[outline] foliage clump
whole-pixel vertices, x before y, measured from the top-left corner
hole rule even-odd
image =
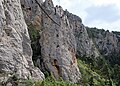
[[[95,61],[94,59],[87,57],[84,58],[86,59],[82,59],[79,57],[78,61],[78,65],[82,76],[82,80],[81,85],[84,86],[116,86],[112,79],[111,80],[110,74],[111,74],[110,70],[108,66],[105,62],[103,59],[102,61],[102,59],[96,62]]]
[[[51,73],[51,76],[45,77],[47,78],[42,81],[38,80],[36,81],[31,79],[27,80],[19,80],[18,82],[18,78],[16,84],[15,86],[79,86],[76,84],[74,84],[67,81],[65,81],[61,78],[58,80],[57,81]],[[1,84],[3,83],[0,83],[0,86],[6,86]]]

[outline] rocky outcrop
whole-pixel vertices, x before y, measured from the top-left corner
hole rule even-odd
[[[73,82],[78,82],[80,80],[80,76],[81,76],[77,65],[76,54],[76,42],[75,37],[73,33],[73,29],[69,27],[71,26],[70,25],[68,19],[66,15],[64,15],[64,12],[61,7],[56,6],[55,9],[51,0],[46,0],[43,6],[45,10],[53,20],[51,20],[44,12],[43,15],[43,29],[41,35],[40,41],[41,49],[41,53],[43,60],[43,64],[45,68],[46,69],[53,73],[56,78],[62,77],[65,81],[66,80]]]
[[[42,0],[21,0],[21,6],[23,10],[24,17],[27,24],[32,43],[33,55],[33,59],[35,64],[44,72],[49,71],[47,72],[52,72],[57,80],[60,76],[61,77],[65,80],[71,81],[72,82],[76,82],[80,81],[81,77],[77,64],[76,55],[80,57],[87,58],[85,57],[96,58],[97,58],[97,61],[101,55],[108,55],[112,52],[115,51],[115,52],[119,51],[118,46],[119,46],[118,41],[118,39],[115,34],[111,33],[107,31],[102,31],[104,32],[99,31],[95,32],[94,35],[95,37],[93,38],[90,36],[91,32],[89,34],[88,28],[83,25],[82,21],[79,17],[68,12],[67,10],[65,11],[59,6],[54,7],[52,0],[45,0],[44,4]],[[103,54],[101,52],[102,50]]]
[[[117,49],[120,53],[120,32],[114,31],[111,32],[116,35],[117,41]]]
[[[101,54],[102,55],[107,56],[111,54],[116,52],[116,53],[120,51],[119,42],[119,37],[117,37],[117,35],[112,32],[107,31],[109,30],[106,31],[102,29],[92,28],[87,28],[88,32],[88,33],[91,39],[92,38],[94,42],[94,43],[98,49]]]
[[[36,2],[36,0],[20,0],[22,9],[23,10],[24,18],[28,26],[31,22],[33,25],[34,26],[35,26],[39,28],[41,28],[38,26],[43,25],[41,23],[42,17],[42,13],[41,9]],[[44,2],[41,0],[37,0],[39,4],[42,4]]]
[[[80,19],[81,18],[73,14],[68,12],[67,10],[66,13],[66,14],[70,23],[70,26],[73,30],[74,36],[75,34],[75,38],[77,45],[77,55],[81,57],[89,57],[96,58],[100,56],[99,52],[95,46],[92,39],[90,38],[89,37],[88,33],[85,26],[82,24],[82,20]]]
[[[25,79],[29,79],[29,78],[37,80],[40,79],[40,80],[44,78],[44,76],[42,72],[37,68],[34,67],[32,60],[32,51],[30,43],[31,42],[29,36],[26,23],[25,22],[23,14],[21,7],[20,0],[0,0],[0,74],[2,74],[1,78],[0,78],[1,80],[3,76],[4,78],[4,74],[10,75],[11,74],[16,74],[20,77],[19,78]]]
[[[86,58],[87,57],[94,58],[98,58],[102,55],[106,56],[114,52],[118,52],[119,54],[120,48],[120,35],[115,33],[115,32],[112,33],[108,31],[100,30],[94,28],[90,28],[86,27],[82,24],[82,19],[77,16],[70,13],[66,10],[64,11],[61,6],[58,6],[54,7],[52,0],[47,0],[44,2],[41,0],[1,0],[0,3],[0,79],[3,79],[5,74],[9,75],[12,74],[17,74],[20,78],[25,79],[29,79],[29,78],[37,80],[39,79],[40,80],[44,79],[44,75],[40,70],[44,72],[49,71],[47,72],[52,72],[57,80],[60,76],[61,77],[65,80],[75,83],[75,82],[79,82],[81,79],[81,74],[77,65],[77,62],[76,55],[80,57]],[[33,60],[35,65],[39,67],[39,69],[33,66]],[[32,48],[31,50],[31,46],[32,44]]]
[[[59,6],[54,7],[52,0],[46,0],[43,4],[40,0],[37,4],[36,1],[28,0],[21,0],[22,7],[26,22],[27,22],[29,32],[30,32],[31,39],[33,39],[33,49],[37,52],[34,52],[35,56],[34,54],[33,59],[35,60],[35,64],[37,64],[42,71],[45,72],[45,71],[52,72],[56,79],[57,79],[60,77],[61,77],[65,80],[67,80],[73,82],[77,82],[79,81],[81,76],[77,65],[76,54],[76,43],[75,36],[74,36],[72,28],[70,28],[69,22],[67,17],[68,16],[64,15],[64,10]],[[37,30],[39,34],[38,33],[37,37],[32,37],[34,30]],[[34,46],[38,45],[40,49],[39,49]],[[39,9],[41,5],[43,9]],[[38,43],[39,41],[39,45]]]

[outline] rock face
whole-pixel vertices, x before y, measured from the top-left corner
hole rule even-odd
[[[34,26],[38,26],[36,27],[40,26],[41,24],[42,17],[40,16],[42,16],[42,12],[40,8],[36,2],[35,0],[20,0],[22,9],[23,10],[24,18],[28,26],[31,22]],[[37,0],[39,4],[43,3],[43,1],[41,0]],[[39,28],[40,28],[41,27],[39,27]]]
[[[76,54],[76,42],[75,37],[73,33],[73,29],[71,28],[70,27],[68,19],[64,12],[64,10],[60,7],[58,6],[54,7],[52,0],[46,0],[43,4],[42,1],[37,2],[43,7],[44,11],[40,9],[39,5],[34,1],[30,0],[21,0],[22,7],[24,15],[26,21],[28,26],[32,26],[32,28],[30,27],[27,28],[30,30],[38,30],[39,34],[38,35],[39,37],[34,40],[33,41],[33,46],[35,51],[39,53],[33,53],[35,54],[33,58],[36,62],[36,57],[37,59],[37,64],[40,68],[41,70],[45,72],[46,71],[52,72],[56,79],[57,79],[60,77],[61,77],[65,80],[67,80],[73,82],[77,82],[79,81],[81,76],[77,65]],[[35,48],[36,45],[39,46],[40,49]],[[32,39],[33,32],[30,34],[31,36]],[[48,15],[45,14],[47,13]],[[39,45],[38,43],[39,40]],[[40,40],[39,38],[40,36]]]
[[[53,20],[50,19],[47,15],[43,13],[43,29],[41,35],[40,41],[41,49],[41,53],[43,60],[43,64],[45,68],[46,69],[53,73],[56,78],[62,77],[65,81],[66,80],[73,82],[78,82],[80,80],[80,76],[81,76],[77,65],[76,54],[76,42],[75,37],[73,33],[73,29],[71,28],[70,27],[69,21],[67,17],[61,7],[56,6],[55,9],[51,0],[46,0],[43,6],[45,10]]]
[[[88,33],[85,26],[82,24],[82,20],[77,16],[72,14],[67,11],[66,10],[66,14],[69,20],[70,24],[70,26],[73,30],[75,38],[77,45],[77,55],[83,57],[93,57],[91,58],[95,57],[94,58],[101,56],[99,54],[99,52],[95,46],[92,39],[90,38],[89,37]]]
[[[103,54],[106,55],[107,55],[113,52],[117,52],[118,50],[117,45],[118,41],[116,35],[112,33],[108,32],[107,33],[106,31],[105,36],[101,34],[98,34],[98,38],[95,38],[95,41],[98,47],[102,52],[103,50]]]
[[[31,50],[30,40],[27,28],[27,26],[24,19],[23,14],[21,7],[20,0],[0,0],[0,73],[4,73],[9,75],[10,74],[16,74],[21,78],[26,79],[30,78],[35,79],[43,79],[44,77],[43,73],[37,68],[34,67],[32,60],[32,48]]]
[[[102,29],[92,28],[87,28],[88,30],[89,36],[94,40],[94,44],[95,44],[99,51],[102,55],[107,56],[113,53],[117,53],[120,51],[119,42],[120,44],[119,39],[119,35],[117,38],[117,35],[112,32],[106,31]]]
[[[35,26],[31,28],[39,30],[40,40],[40,44],[39,42],[41,50],[39,52],[41,55],[42,61],[38,64],[42,64],[42,68],[40,69],[44,69],[53,73],[56,78],[62,77],[65,81],[66,80],[73,82],[77,82],[79,81],[81,76],[77,65],[76,54],[76,42],[75,37],[73,33],[73,29],[71,28],[70,27],[68,19],[61,7],[54,7],[52,1],[50,0],[46,0],[42,7],[43,7],[46,12],[50,15],[53,20],[52,20],[43,12],[42,11],[36,2],[32,0],[18,0],[20,1],[14,0],[10,0],[12,1],[1,1],[1,19],[0,23],[1,22],[0,26],[1,34],[0,39],[1,37],[0,58],[1,62],[0,65],[1,69],[0,70],[3,74],[3,72],[10,74],[8,73],[13,73],[18,74],[20,78],[26,79],[29,78],[37,79],[41,79],[45,78],[41,71],[34,67],[32,60],[32,53],[28,31],[29,28],[30,31],[30,25]],[[42,4],[42,0],[37,3]],[[28,25],[28,29],[27,28]]]
[[[81,78],[81,74],[77,65],[77,61],[76,56],[83,57],[98,58],[102,55],[108,56],[110,54],[114,52],[120,52],[120,35],[119,35],[114,32],[115,33],[110,33],[109,31],[99,30],[98,29],[85,27],[82,23],[82,21],[79,17],[68,12],[67,10],[65,11],[59,6],[54,7],[52,0],[47,0],[44,2],[41,0],[0,0],[0,75],[8,74],[18,74],[20,78],[27,79],[32,78],[30,79],[40,80],[44,79],[44,74],[39,70],[41,69],[44,73],[45,71],[52,72],[57,80],[60,76],[61,77],[65,80],[72,82],[79,82]],[[40,69],[34,67],[32,59],[33,60],[34,60],[35,65],[39,67]],[[4,76],[0,76],[0,82],[2,78],[3,79]],[[31,47],[32,44],[32,49]]]

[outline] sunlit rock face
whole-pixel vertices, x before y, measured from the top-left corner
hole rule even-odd
[[[0,72],[2,75],[7,74],[7,75],[12,74],[16,74],[21,78],[25,79],[29,79],[29,78],[37,80],[40,79],[40,80],[44,78],[44,76],[42,72],[37,68],[34,67],[32,60],[32,51],[30,43],[30,40],[26,23],[25,22],[23,14],[21,7],[20,0],[0,0]],[[2,80],[2,77],[1,78]]]
[[[65,14],[63,9],[59,6],[54,7],[52,0],[46,0],[44,3],[41,1],[38,2],[42,7],[44,10],[40,9],[39,5],[34,1],[30,0],[21,0],[21,5],[23,10],[25,21],[27,22],[28,28],[29,29],[31,29],[32,28],[28,26],[32,25],[33,26],[32,29],[40,31],[39,32],[39,39],[38,39],[33,42],[34,44],[34,46],[38,47],[41,49],[36,49],[38,53],[32,59],[37,58],[36,64],[37,62],[37,64],[43,72],[47,71],[52,72],[56,79],[60,78],[61,77],[65,80],[73,82],[77,82],[79,81],[81,76],[77,65],[76,54],[76,43],[75,36],[74,36],[72,28],[70,28],[69,22],[67,17]],[[50,18],[45,14],[47,13],[50,17]],[[46,13],[43,12],[45,11]],[[31,33],[30,35],[32,35]],[[36,42],[37,40],[37,44]],[[39,41],[39,45],[38,43]]]
[[[52,1],[50,0],[46,0],[43,6],[45,10],[53,20],[51,20],[44,12],[43,15],[43,30],[41,34],[40,42],[41,48],[41,52],[43,60],[43,64],[47,70],[48,70],[53,73],[56,78],[62,77],[65,81],[66,80],[73,82],[77,82],[79,81],[81,76],[77,65],[76,54],[76,42],[75,37],[73,33],[73,29],[69,27],[71,26],[70,25],[67,16],[66,17],[65,13],[62,8],[58,6],[54,7]]]
[[[66,14],[70,23],[70,28],[74,29],[73,30],[73,33],[75,37],[76,43],[77,48],[76,46],[77,54],[79,57],[85,57],[96,58],[100,56],[99,52],[95,46],[95,43],[94,45],[93,41],[89,36],[85,26],[83,24],[81,18],[73,14],[68,12],[67,10],[66,13]]]
[[[53,74],[57,80],[61,77],[65,80],[75,83],[80,81],[81,79],[81,74],[77,65],[77,62],[76,55],[80,58],[84,58],[88,57],[93,58],[98,58],[102,55],[108,55],[112,52],[119,52],[120,48],[119,41],[119,36],[116,35],[107,31],[102,31],[104,32],[97,31],[98,33],[97,34],[93,31],[95,33],[95,37],[92,38],[89,33],[89,32],[88,28],[83,25],[82,22],[81,18],[71,13],[70,13],[66,10],[64,11],[61,6],[58,6],[54,7],[52,0],[45,0],[45,3],[41,0],[0,0],[0,73],[3,74],[3,73],[8,75],[11,74],[17,74],[20,78],[27,79],[31,79],[40,80],[44,79],[44,75],[42,72],[46,72],[53,73]],[[34,60],[35,65],[39,67],[39,69],[35,67],[34,68],[33,62]],[[1,81],[4,77],[0,77]],[[32,44],[32,49],[31,47]],[[100,52],[102,51],[103,53]]]

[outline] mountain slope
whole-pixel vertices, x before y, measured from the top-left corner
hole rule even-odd
[[[0,81],[2,81],[4,77],[5,81],[9,80],[9,76],[13,78],[12,76],[16,75],[21,79],[30,80],[28,79],[35,80],[43,80],[45,74],[46,79],[39,84],[43,85],[48,85],[48,83],[55,84],[57,84],[57,79],[59,83],[59,78],[63,78],[60,81],[60,85],[64,81],[62,80],[68,81],[72,83],[77,83],[78,85],[87,86],[119,86],[120,82],[120,77],[119,73],[120,63],[119,64],[120,59],[119,55],[120,51],[120,32],[111,32],[94,28],[90,28],[83,25],[81,18],[71,13],[66,10],[64,11],[61,6],[54,7],[52,0],[45,0],[45,3],[41,0],[1,0],[0,3]],[[53,79],[49,76],[52,75],[56,80]],[[51,83],[50,77],[54,81]]]

